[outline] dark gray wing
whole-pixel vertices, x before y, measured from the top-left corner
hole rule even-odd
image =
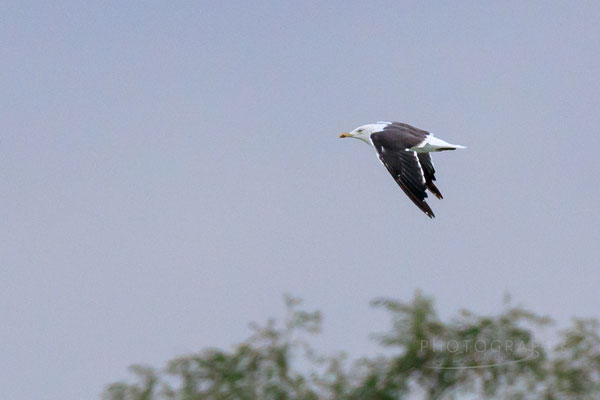
[[[384,131],[371,134],[370,138],[374,145],[381,161],[385,165],[389,172],[408,197],[427,215],[431,218],[435,217],[434,213],[425,201],[427,197],[424,172],[416,152],[406,150],[413,146],[409,142],[416,140],[409,135],[399,135],[392,130],[385,129]]]
[[[438,199],[443,199],[442,194],[433,182],[436,180],[435,175],[435,169],[431,157],[429,153],[418,153],[418,157],[422,168],[424,173],[425,185],[429,191],[433,193]]]
[[[429,134],[429,132],[419,129],[407,124],[398,122],[393,122],[385,127],[382,133],[385,133],[386,139],[390,141],[394,141],[398,146],[407,149],[421,144]]]

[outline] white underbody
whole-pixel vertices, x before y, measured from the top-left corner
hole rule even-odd
[[[406,150],[414,151],[418,153],[427,153],[453,149],[461,149],[466,147],[459,145],[451,144],[441,139],[437,138],[430,133],[425,139],[425,140],[418,145]]]

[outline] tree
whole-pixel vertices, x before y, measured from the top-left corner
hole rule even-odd
[[[315,400],[368,399],[379,400],[408,399],[411,394],[430,400],[470,398],[525,400],[530,399],[549,400],[600,399],[600,341],[599,324],[594,320],[574,319],[572,327],[558,333],[561,342],[554,348],[546,348],[535,339],[535,333],[542,327],[551,325],[551,320],[506,302],[503,312],[494,316],[482,316],[463,310],[449,321],[441,321],[434,309],[433,300],[417,292],[411,302],[403,302],[386,298],[374,300],[372,306],[384,309],[390,314],[392,325],[388,332],[378,335],[378,342],[389,351],[385,357],[365,358],[349,363],[343,354],[329,356],[319,355],[309,344],[306,336],[320,333],[321,317],[320,312],[309,312],[299,309],[301,300],[285,296],[286,316],[281,325],[271,319],[263,326],[252,324],[253,335],[231,350],[207,349],[195,354],[172,359],[162,370],[138,366],[131,367],[136,379],[135,383],[119,382],[108,385],[103,395],[106,400]]]

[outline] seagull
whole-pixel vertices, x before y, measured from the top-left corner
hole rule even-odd
[[[416,206],[432,219],[436,216],[425,200],[428,197],[426,191],[427,189],[439,199],[444,198],[434,183],[435,179],[435,169],[429,153],[449,150],[464,149],[465,146],[451,144],[434,136],[430,133],[407,124],[398,122],[378,122],[374,124],[362,125],[350,132],[341,134],[340,138],[353,138],[358,139],[375,148],[379,158],[397,183]]]

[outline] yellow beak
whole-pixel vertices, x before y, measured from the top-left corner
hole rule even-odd
[[[350,137],[349,133],[345,132],[346,133],[342,133],[339,137],[340,138]]]

